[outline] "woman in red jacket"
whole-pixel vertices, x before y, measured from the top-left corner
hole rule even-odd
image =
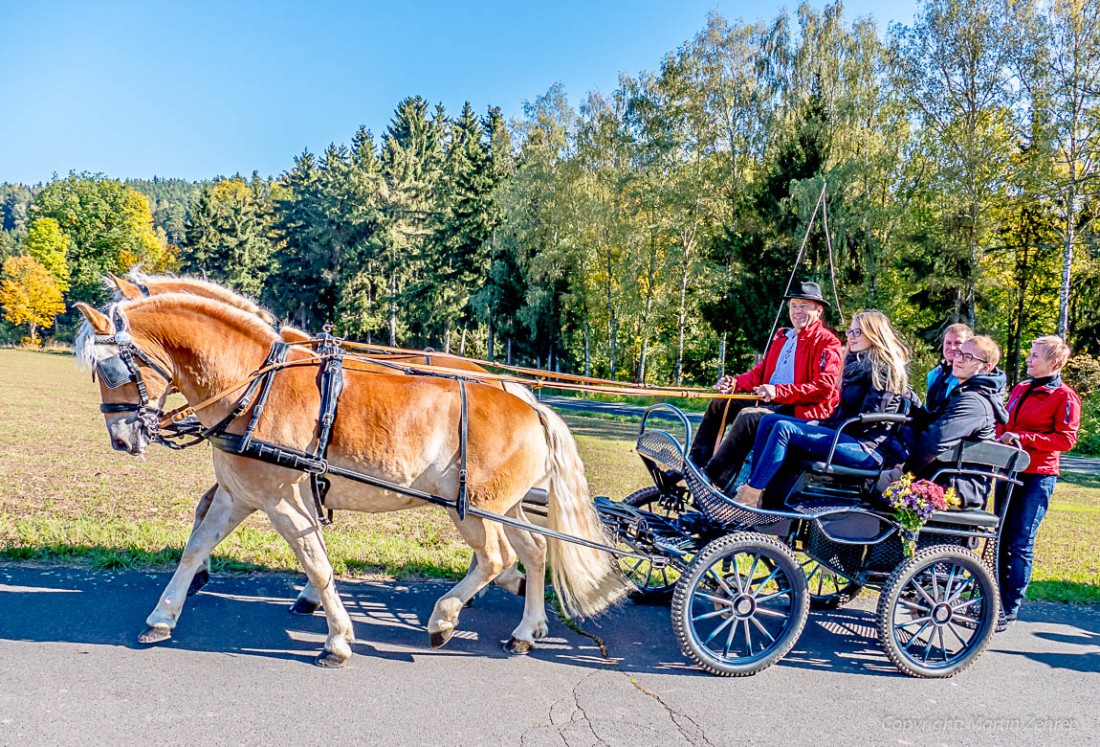
[[[1029,379],[1016,385],[1011,392],[1008,401],[1009,421],[998,429],[999,441],[1024,449],[1030,457],[1030,464],[1020,476],[1023,484],[1014,490],[1004,515],[999,550],[999,583],[1004,619],[999,623],[998,631],[1015,621],[1032,574],[1035,537],[1049,505],[1049,500],[1060,472],[1060,454],[1073,448],[1076,442],[1081,416],[1081,404],[1078,395],[1061,380],[1060,373],[1072,353],[1061,337],[1050,335],[1034,340],[1026,362]],[[998,489],[996,509],[999,515],[1004,508],[1003,489]]]

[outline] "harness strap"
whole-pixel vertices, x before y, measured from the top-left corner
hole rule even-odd
[[[245,447],[252,438],[267,401],[276,369],[270,367],[283,362],[290,348],[290,344],[280,341],[273,344],[270,352],[262,367],[271,369],[261,376],[256,382],[262,381],[257,399],[243,437],[243,443]],[[228,418],[234,419],[244,412],[249,397],[245,396],[238,404]]]
[[[316,458],[327,467],[327,450],[331,436],[339,399],[343,386],[343,353],[340,347],[341,341],[331,336],[331,326],[325,325],[324,335],[317,347],[317,353],[325,359],[318,376],[318,386],[321,396],[320,410],[318,420],[317,446],[313,453]],[[325,508],[325,499],[331,486],[330,480],[321,473],[310,472],[310,485],[318,520],[321,525],[331,524],[333,519],[333,510]]]
[[[468,428],[466,381],[459,380],[460,402],[460,411],[459,432],[460,436],[459,455],[459,484],[456,502],[456,510],[459,520],[464,520],[468,506],[469,500],[467,488],[467,452]]]

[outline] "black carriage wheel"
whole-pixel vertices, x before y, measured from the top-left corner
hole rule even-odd
[[[636,589],[629,594],[636,603],[647,604],[665,604],[671,599],[675,585],[681,576],[676,566],[668,565],[656,567],[647,561],[629,557],[621,557],[619,561],[621,570]],[[623,498],[622,503],[650,512],[674,521],[679,515],[674,506],[678,499],[673,496],[662,497],[661,491],[654,485],[636,491]]]
[[[936,545],[922,550],[896,568],[883,587],[878,604],[878,625],[880,642],[892,662],[906,675],[925,678],[941,678],[953,676],[974,662],[988,645],[994,632],[1000,602],[997,586],[987,566],[971,550],[949,545]]]
[[[683,652],[708,672],[725,676],[742,676],[754,674],[779,660],[794,646],[807,620],[809,603],[805,576],[791,550],[775,538],[757,534],[737,532],[711,542],[697,556],[676,587],[672,604],[672,623]]]
[[[811,610],[834,610],[850,602],[862,593],[863,585],[824,566],[803,553],[796,551],[796,556],[806,576]]]

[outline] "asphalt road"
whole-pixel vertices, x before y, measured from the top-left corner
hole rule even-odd
[[[990,648],[970,669],[950,680],[915,680],[898,674],[878,648],[873,626],[872,596],[838,612],[814,613],[795,649],[782,662],[751,678],[716,678],[693,668],[678,650],[665,608],[627,604],[583,626],[604,644],[607,659],[595,641],[552,620],[550,637],[528,657],[508,657],[500,647],[521,614],[521,601],[495,588],[462,615],[460,631],[444,650],[429,650],[424,625],[443,584],[339,583],[359,639],[352,662],[343,670],[323,671],[310,663],[324,639],[324,618],[288,616],[297,578],[280,575],[222,576],[187,603],[175,640],[147,650],[135,640],[168,575],[0,565],[0,745],[413,744],[595,745],[872,744],[1096,744],[1100,739],[1100,609],[1046,604],[1027,604],[1021,621],[994,639]]]

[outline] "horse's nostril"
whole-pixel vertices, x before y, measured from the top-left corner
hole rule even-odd
[[[124,440],[120,438],[116,438],[115,443],[116,449],[121,450],[128,450],[128,446]]]

